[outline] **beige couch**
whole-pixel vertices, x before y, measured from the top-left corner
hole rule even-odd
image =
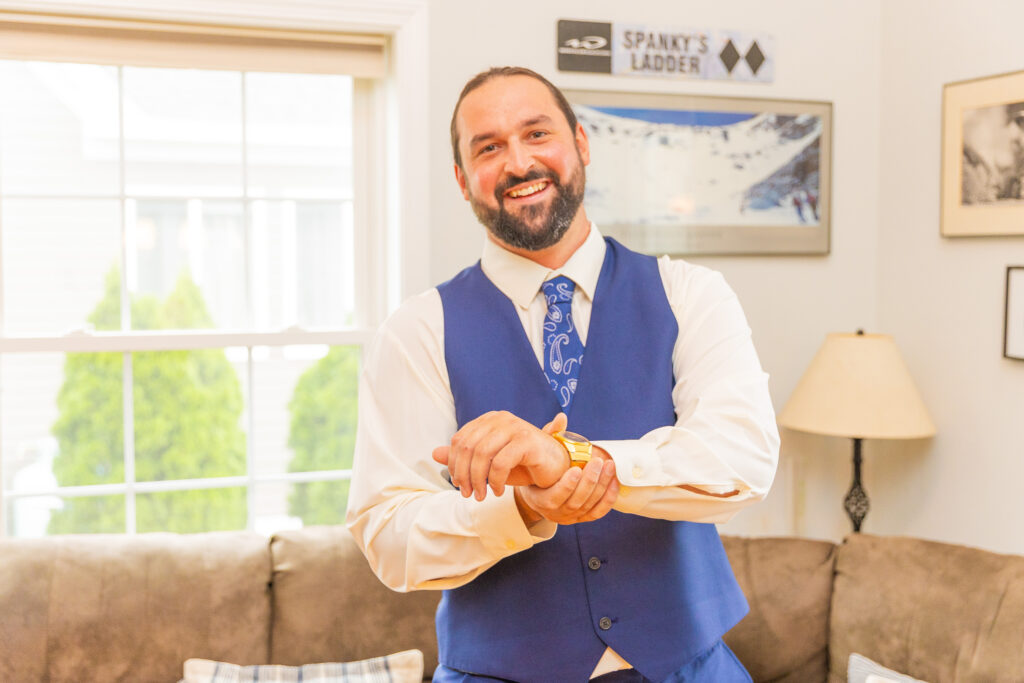
[[[428,676],[437,660],[432,617],[438,593],[395,594],[380,586],[344,528],[321,527],[282,533],[270,540],[245,532],[192,535],[89,536],[34,540],[0,539],[0,681],[177,681],[186,658],[197,657],[245,664],[350,661],[417,647],[425,652]],[[855,651],[889,667],[934,682],[1024,682],[1024,557],[1004,556],[973,549],[911,539],[853,535],[841,545],[802,539],[724,539],[734,570],[751,604],[751,613],[725,638],[757,681],[844,681],[848,655]]]

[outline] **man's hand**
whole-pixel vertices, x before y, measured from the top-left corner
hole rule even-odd
[[[593,521],[606,515],[618,497],[619,483],[615,475],[615,464],[610,458],[596,457],[582,469],[576,467],[570,468],[550,489],[536,486],[518,486],[515,493],[520,513],[527,525],[537,521],[542,517],[562,525]]]
[[[496,495],[502,495],[505,485],[534,485],[547,488],[558,482],[569,467],[569,458],[565,447],[550,435],[565,430],[567,419],[561,412],[541,430],[509,412],[497,411],[487,413],[465,424],[453,437],[450,445],[434,448],[433,457],[437,462],[448,466],[452,484],[461,490],[464,497],[475,495],[478,500],[484,500],[488,484]]]

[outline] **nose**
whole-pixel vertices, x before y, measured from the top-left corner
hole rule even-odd
[[[517,139],[513,139],[508,145],[505,166],[505,170],[508,174],[522,177],[531,169],[535,162],[529,149]]]

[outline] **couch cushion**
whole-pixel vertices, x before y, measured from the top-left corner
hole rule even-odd
[[[860,653],[883,665],[923,680],[966,682],[1024,681],[1024,557],[1001,555],[967,547],[900,537],[885,538],[863,534],[850,535],[839,550],[833,598],[830,639],[831,660],[830,681],[844,681],[850,652]]]
[[[94,680],[172,681],[179,679],[185,659],[197,657],[254,663],[267,660],[270,608],[268,589],[270,563],[266,538],[253,534],[233,532],[189,535],[151,534],[132,536],[70,536],[39,539],[0,539],[0,681],[48,680],[52,682]]]
[[[836,546],[830,542],[788,538],[743,538],[723,536],[722,540],[737,579],[750,605],[750,613],[723,638],[750,673],[755,682],[768,681],[787,682],[824,681],[828,670],[827,636],[835,551]]]
[[[272,540],[274,611],[271,644],[271,663],[297,665],[314,662],[361,660],[407,649],[420,649],[424,654],[425,672],[432,673],[437,663],[437,647],[433,618],[440,595],[440,591],[419,591],[406,594],[395,593],[383,585],[374,574],[346,528],[337,527],[313,527],[278,533]]]

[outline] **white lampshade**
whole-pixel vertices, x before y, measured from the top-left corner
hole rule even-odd
[[[779,424],[790,429],[814,433],[855,438],[908,439],[929,437],[935,434],[935,427],[897,347],[890,335],[834,333],[829,334],[778,417]]]

